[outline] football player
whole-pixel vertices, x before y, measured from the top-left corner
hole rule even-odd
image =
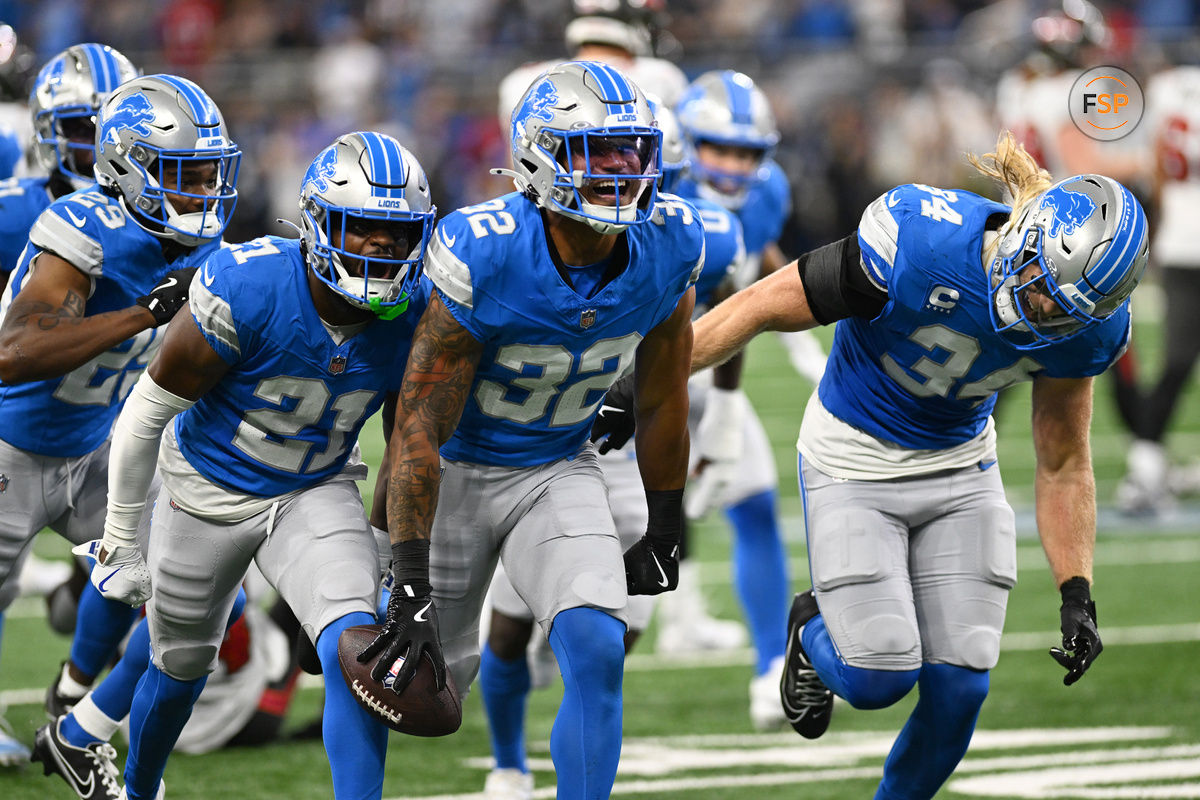
[[[763,329],[797,330],[837,322],[828,368],[803,414],[798,447],[813,587],[794,599],[788,630],[788,667],[781,685],[783,706],[793,727],[806,738],[820,737],[829,725],[835,692],[858,709],[891,706],[918,686],[919,699],[887,758],[876,798],[932,798],[965,754],[999,654],[1007,597],[1016,580],[1015,524],[998,469],[991,411],[996,391],[1021,381],[1032,380],[1032,434],[1036,456],[1036,512],[1040,537],[1061,597],[1062,647],[1050,650],[1071,685],[1088,669],[1102,649],[1090,593],[1095,535],[1094,480],[1088,445],[1093,377],[1109,368],[1130,341],[1129,297],[1147,266],[1147,223],[1144,211],[1126,188],[1104,175],[1080,175],[1055,183],[1006,132],[994,153],[973,161],[982,173],[1001,181],[1015,199],[1011,208],[964,191],[913,184],[894,188],[867,207],[856,233],[811,253],[730,298],[697,321],[693,367],[702,368],[727,358]]]
[[[1169,512],[1176,504],[1176,494],[1185,489],[1188,469],[1170,467],[1165,440],[1181,399],[1200,353],[1200,333],[1193,310],[1200,301],[1200,247],[1196,242],[1193,221],[1200,210],[1200,114],[1191,102],[1200,96],[1200,68],[1195,63],[1171,67],[1153,76],[1146,89],[1148,142],[1154,147],[1155,165],[1153,172],[1154,205],[1159,211],[1153,249],[1165,302],[1163,324],[1164,366],[1156,383],[1141,395],[1134,416],[1134,439],[1127,454],[1127,472],[1117,488],[1117,506],[1126,513],[1154,514]]]
[[[621,687],[629,596],[673,590],[687,460],[686,391],[694,281],[703,264],[703,228],[695,209],[675,197],[658,195],[660,131],[643,93],[617,69],[598,62],[567,62],[535,79],[511,114],[512,174],[518,191],[456,211],[442,221],[430,249],[427,272],[436,290],[416,334],[392,433],[387,508],[396,582],[381,635],[359,655],[382,677],[399,656],[406,659],[393,687],[401,692],[423,651],[465,691],[479,667],[479,617],[497,560],[551,643],[566,687],[550,739],[560,798],[607,798],[613,785],[621,744]],[[622,555],[599,465],[587,435],[605,392],[623,370],[635,370],[640,426],[637,445],[649,516],[644,535]]]
[[[78,545],[100,533],[106,491],[109,431],[123,401],[159,343],[157,331],[185,301],[189,271],[217,246],[236,198],[237,148],[229,141],[217,108],[192,82],[171,76],[134,78],[108,97],[98,114],[96,172],[100,184],[57,199],[36,219],[0,308],[0,473],[7,477],[7,490],[0,494],[0,608],[7,607],[16,593],[19,568],[39,530],[48,526]],[[56,685],[77,699],[109,660],[134,619],[134,610],[88,590],[78,612],[88,621],[78,626],[69,663]],[[64,58],[62,75],[75,77],[81,58],[91,53],[90,67],[111,76],[133,70],[124,59],[97,45]],[[58,153],[75,166],[89,159],[85,152],[72,148]],[[132,157],[140,159],[137,172],[115,161]]]
[[[789,577],[777,507],[777,477],[774,458],[764,428],[743,393],[721,373],[703,374],[692,380],[693,405],[705,407],[707,425],[697,434],[696,449],[710,466],[689,489],[688,516],[701,517],[711,508],[722,507],[734,530],[733,553],[734,583],[741,600],[756,651],[755,673],[749,684],[749,714],[756,729],[767,730],[784,725],[774,688],[782,672]],[[689,170],[678,190],[683,197],[708,199],[734,211],[743,225],[747,259],[736,280],[740,287],[781,267],[785,260],[777,242],[790,211],[790,183],[771,156],[780,138],[766,96],[747,75],[732,71],[705,72],[688,87],[677,109],[688,152]],[[783,339],[798,370],[815,385],[824,367],[824,354],[812,333],[790,334]]]
[[[192,279],[189,309],[169,326],[161,349],[135,387],[115,426],[110,470],[113,477],[99,558],[112,592],[128,603],[147,602],[152,659],[134,697],[123,798],[141,800],[161,797],[164,765],[217,658],[227,619],[251,560],[288,604],[314,643],[325,675],[324,736],[336,798],[381,797],[387,729],[358,705],[342,678],[337,659],[338,637],[349,626],[374,623],[381,554],[355,482],[366,475],[356,450],[357,433],[390,391],[399,389],[412,332],[427,300],[420,274],[435,215],[425,173],[413,155],[390,136],[360,131],[342,136],[315,157],[304,177],[300,194],[301,240],[267,236],[217,252]],[[135,539],[157,455],[163,462],[163,479],[151,528],[152,549],[143,563]],[[112,555],[132,554],[113,564]]]
[[[533,780],[525,759],[524,728],[527,699],[531,689],[547,685],[558,669],[552,655],[543,664],[537,644],[529,661],[525,650],[533,634],[534,617],[507,577],[502,566],[497,566],[489,594],[492,608],[486,643],[482,647],[478,680],[482,693],[496,767],[487,775],[484,791],[485,800],[528,800],[533,790]],[[632,547],[646,530],[648,509],[633,446],[620,449],[603,441],[598,448],[599,462],[607,489],[608,503],[623,548]],[[709,201],[692,200],[704,225],[705,263],[695,287],[698,304],[707,302],[719,289],[726,292],[744,252],[740,223],[731,212]],[[673,111],[651,100],[651,107],[662,134],[662,176],[659,182],[660,197],[674,189],[686,166],[682,139]],[[696,604],[700,604],[698,573],[688,588],[684,582],[684,570],[697,564],[680,559],[680,584],[671,592],[661,595],[659,637],[670,618],[676,629],[691,629]],[[653,597],[636,595],[629,598],[627,634],[624,639],[627,653],[647,626],[655,605]],[[745,631],[738,623],[713,619],[708,623],[729,626],[722,640],[744,645]],[[696,413],[689,413],[689,431],[695,428]]]

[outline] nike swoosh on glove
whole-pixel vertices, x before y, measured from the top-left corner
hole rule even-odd
[[[627,594],[632,595],[654,595],[673,590],[678,586],[678,547],[671,547],[669,551],[661,552],[647,536],[643,536],[625,552],[624,559],[627,581]]]
[[[99,557],[103,542],[98,539],[77,546],[71,550],[74,554],[92,558],[95,562],[90,573],[90,581],[104,598],[118,600],[135,607],[141,606],[151,597],[152,591],[150,572],[139,549],[131,546],[105,546],[105,560],[101,564]]]

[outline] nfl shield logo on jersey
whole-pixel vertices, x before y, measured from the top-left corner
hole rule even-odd
[[[596,319],[596,309],[587,309],[581,312],[580,321],[579,323],[581,328],[586,329],[591,327],[594,323]]]
[[[9,480],[8,476],[4,474],[0,474],[0,493],[5,492],[9,484]]]
[[[330,373],[335,375],[340,374],[344,371],[347,361],[344,356],[334,356],[330,361],[328,369]]]

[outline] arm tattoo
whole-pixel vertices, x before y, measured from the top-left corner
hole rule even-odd
[[[440,486],[440,460],[438,449],[450,436],[459,421],[469,393],[482,347],[450,314],[436,297],[424,315],[415,332],[405,376],[399,393],[397,413],[397,431],[391,442],[396,448],[388,488],[387,506],[390,530],[400,530],[400,540],[429,538]]]
[[[49,330],[55,328],[64,320],[78,320],[82,318],[85,308],[85,299],[73,290],[68,290],[61,306],[56,307],[48,303],[37,301],[22,302],[15,299],[10,310],[13,327],[26,327],[32,325],[40,330]]]

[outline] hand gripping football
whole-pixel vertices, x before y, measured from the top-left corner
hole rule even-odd
[[[392,730],[412,735],[431,737],[448,735],[460,728],[462,717],[461,700],[452,676],[448,672],[445,689],[437,691],[432,663],[427,656],[422,659],[410,684],[398,695],[391,688],[370,677],[374,660],[361,664],[356,656],[372,642],[381,629],[381,624],[351,626],[340,635],[338,646],[338,656],[342,674],[354,697],[363,708]],[[397,664],[391,670],[389,678],[400,670]]]

